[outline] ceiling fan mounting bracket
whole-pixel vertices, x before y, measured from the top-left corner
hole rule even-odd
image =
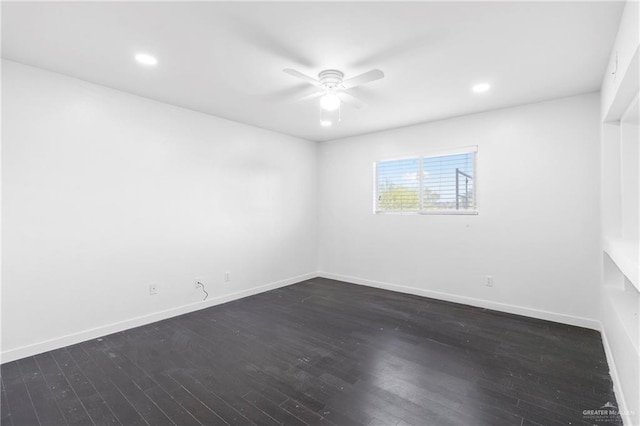
[[[344,77],[344,75],[341,71],[329,69],[327,70],[321,71],[318,75],[319,82],[322,87],[326,89],[334,89],[341,85]]]

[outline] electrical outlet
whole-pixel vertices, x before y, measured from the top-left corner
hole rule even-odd
[[[158,287],[157,284],[151,284],[149,287],[149,295],[156,295],[158,291]]]
[[[225,272],[224,277],[224,281],[227,283],[231,282],[231,273],[229,272]]]
[[[489,275],[487,275],[485,281],[485,285],[488,287],[493,287],[494,281],[494,280],[493,276]]]

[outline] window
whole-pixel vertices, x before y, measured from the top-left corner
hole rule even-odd
[[[375,213],[385,213],[458,214],[476,214],[475,179],[475,160],[476,148],[472,147],[444,154],[380,161],[375,164]]]

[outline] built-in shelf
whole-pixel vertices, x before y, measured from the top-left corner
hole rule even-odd
[[[603,280],[601,314],[602,332],[618,404],[622,412],[632,413],[623,417],[625,426],[640,425],[640,383],[637,378],[640,367],[640,138],[640,106],[639,102],[640,74],[639,1],[627,0],[610,60],[601,89],[602,124],[601,133],[601,207],[603,246]]]
[[[603,249],[636,289],[640,292],[640,241],[636,240],[632,240],[605,238]]]
[[[615,312],[619,321],[635,351],[638,355],[640,342],[639,341],[640,333],[639,324],[639,308],[638,297],[632,297],[631,293],[636,292],[637,295],[636,289],[626,285],[624,289],[607,287],[605,293],[611,302],[611,306],[615,306]]]

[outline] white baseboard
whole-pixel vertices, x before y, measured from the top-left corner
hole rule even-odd
[[[599,321],[592,319],[525,307],[469,297],[401,285],[342,275],[320,271],[317,276],[351,283],[389,290],[442,300],[514,314],[572,325],[600,331],[601,326]]]
[[[30,345],[20,347],[0,353],[1,363],[9,362],[48,351],[71,345],[128,329],[133,328],[213,306],[289,285],[317,277],[317,273],[310,273],[259,286],[233,293],[212,298],[202,302],[196,302],[157,312],[86,330]]]
[[[621,385],[616,365],[610,345],[607,338],[604,326],[600,324],[601,329],[600,330],[604,349],[612,380],[617,403],[618,405],[618,410],[622,413],[628,413],[628,408]],[[631,424],[631,421],[627,415],[621,415],[624,426],[638,426]]]

